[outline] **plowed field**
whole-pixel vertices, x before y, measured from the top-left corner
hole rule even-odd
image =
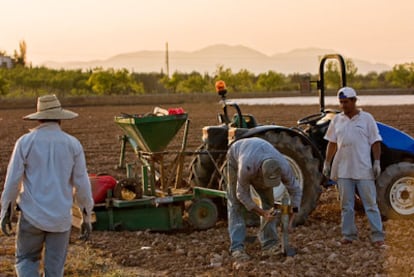
[[[65,276],[414,276],[414,251],[412,238],[414,234],[414,221],[403,221],[389,220],[385,223],[387,249],[381,250],[372,246],[369,239],[369,227],[363,211],[357,211],[356,218],[360,239],[351,245],[341,246],[338,242],[341,237],[340,230],[340,210],[335,189],[331,188],[323,192],[318,206],[304,226],[296,227],[290,237],[292,244],[297,250],[298,254],[293,257],[261,257],[260,247],[257,241],[247,245],[247,251],[252,257],[251,261],[244,263],[234,263],[228,253],[229,242],[226,221],[220,221],[214,228],[204,231],[161,233],[143,231],[127,232],[94,231],[89,242],[83,243],[77,240],[78,231],[74,228],[65,270]],[[118,137],[123,134],[121,129],[114,124],[114,117],[122,112],[133,114],[142,114],[153,111],[154,104],[143,105],[133,105],[111,106],[67,107],[81,115],[77,119],[63,122],[62,128],[79,139],[84,146],[89,173],[108,173],[121,180],[125,175],[125,171],[115,169],[119,159],[120,144]],[[16,139],[30,128],[37,126],[35,122],[22,121],[21,117],[34,111],[33,108],[15,109],[2,108],[0,114],[0,186],[3,186],[8,162]],[[181,107],[188,113],[191,120],[187,150],[195,150],[201,142],[201,126],[217,125],[216,114],[220,112],[221,106],[215,102],[198,103],[162,104],[162,108]],[[243,112],[253,114],[260,123],[272,123],[285,126],[294,126],[297,119],[319,111],[318,106],[241,106]],[[413,105],[398,106],[362,107],[378,120],[414,135]],[[14,276],[14,238],[0,235],[0,276]],[[171,149],[180,147],[182,132],[170,144]],[[258,227],[249,227],[249,236],[257,233]],[[129,147],[128,161],[136,159]]]

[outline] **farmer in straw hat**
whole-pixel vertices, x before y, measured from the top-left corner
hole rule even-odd
[[[70,236],[71,224],[71,209],[73,201],[73,190],[78,205],[83,212],[81,236],[86,239],[91,231],[90,215],[94,204],[82,146],[76,138],[62,131],[60,125],[61,121],[75,118],[79,115],[69,110],[62,109],[60,102],[54,94],[38,97],[37,106],[37,112],[25,116],[24,120],[37,120],[40,124],[17,140],[9,163],[1,201],[1,230],[7,236],[11,235],[11,218],[14,204],[17,198],[17,209],[21,211],[18,220],[16,240],[16,271],[18,276],[39,276],[40,264],[43,248],[45,248],[44,257],[44,270],[45,276],[63,276],[64,268]]]

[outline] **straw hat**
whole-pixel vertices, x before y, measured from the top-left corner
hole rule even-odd
[[[46,95],[38,97],[37,104],[37,112],[27,115],[22,118],[25,120],[59,120],[70,119],[77,118],[78,114],[68,110],[63,109],[60,102],[56,96],[57,95]]]

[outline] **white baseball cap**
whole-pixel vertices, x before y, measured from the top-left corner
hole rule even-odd
[[[355,98],[357,97],[357,93],[356,92],[353,88],[349,87],[342,87],[338,92],[338,98],[341,99],[351,98]]]

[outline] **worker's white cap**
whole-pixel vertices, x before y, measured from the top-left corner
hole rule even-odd
[[[338,92],[338,98],[341,99],[351,98],[355,98],[357,97],[357,93],[356,92],[353,88],[349,87],[342,87]]]

